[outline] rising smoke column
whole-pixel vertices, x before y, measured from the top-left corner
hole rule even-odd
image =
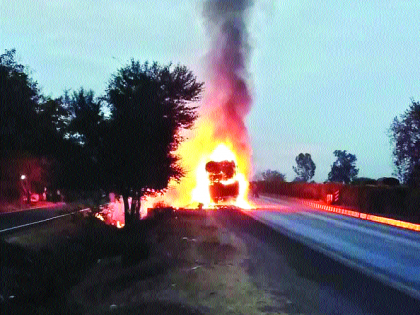
[[[201,111],[204,116],[208,115],[214,126],[213,135],[216,139],[230,142],[239,154],[248,158],[250,165],[251,153],[248,133],[244,121],[250,109],[252,99],[247,84],[247,77],[246,64],[250,49],[247,41],[248,37],[246,26],[247,14],[253,2],[249,0],[207,0],[204,5],[203,15],[205,19],[208,33],[211,38],[211,47],[208,57],[208,69],[209,81],[207,85],[208,91]]]
[[[205,88],[205,94],[199,108],[199,117],[192,129],[181,135],[185,140],[180,145],[175,153],[180,159],[180,165],[187,175],[178,182],[170,182],[170,187],[161,198],[148,199],[147,203],[151,205],[160,201],[176,207],[192,206],[202,201],[197,196],[196,192],[209,191],[205,166],[215,149],[221,144],[226,145],[234,154],[236,158],[238,173],[243,174],[245,181],[251,174],[252,168],[251,157],[252,153],[245,121],[251,105],[251,97],[248,89],[246,65],[250,49],[247,41],[246,20],[248,11],[253,3],[248,0],[225,1],[217,0],[206,0],[204,3],[203,14],[210,42],[210,49],[206,57],[205,73],[206,77]]]

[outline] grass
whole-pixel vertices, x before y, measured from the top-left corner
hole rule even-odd
[[[86,223],[83,219],[83,215],[77,212],[73,215],[53,220],[52,220],[46,224],[37,225],[29,229],[20,230],[12,234],[4,236],[4,240],[8,243],[18,245],[32,250],[51,249],[64,241],[62,240],[68,239],[78,233],[84,228],[86,227]]]
[[[248,257],[246,246],[241,240],[219,225],[212,216],[192,215],[186,212],[160,222],[154,228],[151,237],[151,250],[149,258],[130,265],[124,265],[121,257],[108,258],[100,261],[92,269],[84,280],[72,289],[72,299],[78,302],[85,312],[96,314],[146,314],[165,313],[165,309],[171,305],[173,314],[286,314],[281,311],[287,301],[280,302],[272,298],[269,293],[256,287],[248,275],[243,261]],[[146,309],[153,304],[153,312]],[[91,296],[86,294],[92,292]]]
[[[61,313],[67,307],[66,295],[68,290],[77,283],[89,267],[104,253],[104,249],[101,245],[104,240],[97,235],[108,236],[109,241],[113,246],[106,247],[106,253],[116,248],[117,238],[115,229],[105,226],[97,220],[76,212],[76,214],[47,222],[3,236],[1,240],[1,293],[3,301],[0,306],[11,312],[19,313],[23,308],[29,308],[35,312],[50,314]]]

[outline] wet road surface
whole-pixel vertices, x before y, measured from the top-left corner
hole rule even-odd
[[[293,238],[298,240],[315,249],[345,264],[359,269],[363,272],[399,289],[416,298],[420,299],[420,233],[364,220],[321,211],[308,207],[296,202],[268,197],[262,197],[253,201],[258,205],[258,209],[246,213],[252,217]]]

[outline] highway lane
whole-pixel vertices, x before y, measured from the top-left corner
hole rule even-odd
[[[254,201],[258,206],[257,210],[246,211],[250,216],[269,225],[275,229],[306,244],[311,247],[328,255],[333,258],[372,276],[407,293],[420,300],[420,233],[350,217],[325,212],[311,208],[291,200],[285,200],[262,196]]]
[[[27,224],[51,218],[62,214],[66,203],[61,203],[50,207],[24,210],[15,212],[3,213],[0,216],[0,231],[8,229],[13,227]]]

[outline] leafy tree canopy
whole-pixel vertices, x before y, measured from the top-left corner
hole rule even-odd
[[[18,63],[15,59],[16,52],[13,48],[12,50],[6,50],[4,54],[0,55],[0,125],[1,149],[3,155],[7,151],[24,150],[28,150],[32,151],[37,149],[36,140],[39,135],[38,128],[39,127],[35,109],[36,109],[39,98],[39,91],[36,83],[29,76],[26,67]]]
[[[43,126],[48,129],[50,133],[55,133],[61,138],[63,138],[66,132],[65,128],[67,124],[66,120],[67,112],[61,100],[61,98],[55,99],[48,97],[43,97],[42,95],[41,100],[38,104],[37,109],[38,116],[39,116]]]
[[[103,171],[104,165],[104,161],[107,157],[105,139],[113,131],[108,129],[102,110],[102,103],[101,99],[95,98],[94,91],[81,88],[79,90],[73,91],[65,91],[63,96],[59,100],[64,111],[63,121],[65,137],[69,141],[68,150],[72,153],[63,162],[65,173],[65,185],[75,189],[96,189],[101,187],[105,176]],[[83,181],[79,180],[83,177]]]
[[[301,153],[295,158],[297,166],[293,166],[293,169],[297,175],[295,179],[295,181],[308,182],[314,176],[316,167],[309,153]]]
[[[356,167],[356,163],[357,159],[355,155],[346,152],[346,150],[342,151],[343,150],[334,150],[334,154],[338,159],[334,162],[328,175],[328,181],[333,182],[339,182],[349,184],[353,179],[357,177],[359,171]]]
[[[80,89],[71,93],[66,90],[64,96],[60,99],[66,111],[65,119],[66,123],[66,136],[70,138],[73,142],[80,144],[90,149],[96,148],[101,140],[100,138],[101,128],[104,121],[104,116],[102,110],[102,103],[100,99],[95,98],[93,90],[86,90],[80,87]]]
[[[111,110],[111,118],[108,125],[106,160],[108,183],[118,190],[125,190],[130,189],[140,192],[161,190],[166,188],[170,179],[180,179],[184,172],[177,164],[178,158],[174,153],[182,139],[179,135],[179,131],[184,128],[191,128],[197,116],[196,109],[191,103],[199,100],[204,83],[198,83],[194,74],[184,66],[160,65],[156,63],[151,64],[147,63],[142,64],[137,61],[132,60],[128,65],[118,70],[116,74],[112,76],[108,86],[106,98]]]
[[[412,102],[407,110],[399,118],[395,116],[390,128],[390,138],[393,145],[393,156],[396,174],[401,181],[408,184],[418,186],[420,185],[420,103],[412,100]]]

